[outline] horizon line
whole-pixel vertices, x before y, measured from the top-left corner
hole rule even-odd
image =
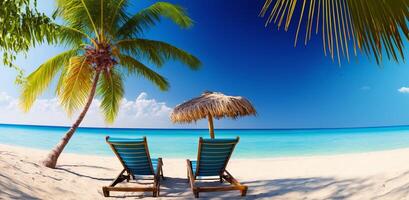
[[[339,127],[324,127],[294,128],[215,128],[215,130],[278,130],[276,131],[283,130],[326,130],[349,129],[353,129],[376,128],[386,128],[405,127],[409,127],[409,125],[404,125],[400,124],[402,125],[396,125],[374,126],[361,126]],[[130,128],[122,127],[100,127],[87,126],[83,127],[78,127],[78,129],[104,129],[127,130],[208,130],[208,128],[134,128],[128,127]],[[32,124],[4,123],[0,123],[0,126],[16,126],[33,127],[37,127],[42,128],[40,127],[55,128],[71,128],[71,126],[55,125],[40,125]]]

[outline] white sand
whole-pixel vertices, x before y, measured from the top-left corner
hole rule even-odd
[[[249,186],[247,199],[409,199],[409,149],[344,155],[264,159],[252,159],[232,160],[229,164],[228,170],[243,183]],[[113,157],[106,157],[88,156],[63,153],[59,162],[58,169],[49,169],[36,164],[48,153],[44,151],[4,145],[0,145],[0,199],[103,199],[101,187],[108,184],[118,173],[121,167],[119,162]],[[167,178],[161,188],[161,199],[194,199],[186,181],[186,174],[185,159],[164,159],[164,173]],[[224,198],[238,198],[240,193],[235,191],[224,193],[201,193],[201,197]],[[142,197],[151,197],[151,193],[112,193],[114,199],[121,199],[125,196],[129,199],[138,199]]]

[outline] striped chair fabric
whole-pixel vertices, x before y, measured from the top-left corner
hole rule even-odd
[[[200,138],[200,147],[198,157],[198,161],[192,161],[192,166],[193,172],[195,176],[219,176],[223,173],[229,159],[235,147],[238,142],[238,138],[234,139],[204,139]]]
[[[133,176],[138,175],[155,175],[158,163],[158,159],[151,159],[147,147],[146,139],[142,138],[135,139],[123,138],[110,138],[106,141],[113,147],[124,166]]]

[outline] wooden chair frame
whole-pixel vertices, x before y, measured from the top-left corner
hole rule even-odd
[[[196,174],[193,174],[192,163],[189,159],[186,160],[187,164],[187,177],[192,191],[195,197],[195,198],[199,198],[199,192],[214,192],[225,191],[238,190],[241,192],[241,196],[246,196],[247,190],[248,190],[248,186],[242,184],[238,181],[225,169],[233,151],[234,151],[235,145],[234,146],[227,159],[226,160],[224,167],[222,171],[219,175],[219,178],[215,178],[199,179],[197,176],[198,173],[200,168],[200,162],[201,146],[203,142],[203,138],[199,138],[199,147],[196,168]],[[194,183],[198,180],[220,180],[220,182],[226,181],[231,184],[229,185],[231,186],[218,186],[208,187],[204,186],[199,187]],[[239,137],[237,137],[236,145],[239,140]]]
[[[135,177],[127,167],[122,159],[112,144],[108,142],[109,136],[107,136],[106,139],[107,142],[121,163],[124,168],[119,174],[111,183],[109,186],[105,186],[102,188],[104,197],[109,197],[111,191],[130,192],[152,192],[154,197],[160,196],[160,183],[161,179],[164,179],[163,170],[162,168],[163,164],[162,158],[158,158],[158,164],[155,175],[154,175],[153,179],[139,179],[142,180],[153,180],[153,187],[114,187],[118,184],[126,180],[128,182]],[[143,143],[144,143],[147,156],[151,166],[150,166],[153,172],[153,168],[148,148],[147,143],[146,137],[144,137]]]

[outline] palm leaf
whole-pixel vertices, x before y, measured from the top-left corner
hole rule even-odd
[[[69,61],[63,68],[61,71],[60,77],[59,77],[56,88],[55,93],[55,94],[60,95],[62,93],[62,89],[64,84],[65,77],[66,77],[68,70],[70,67]]]
[[[183,28],[187,28],[192,25],[192,21],[187,15],[186,11],[181,7],[170,3],[164,2],[158,2],[141,11],[133,16],[128,20],[118,30],[116,35],[125,38],[129,37],[133,35],[139,35],[145,31],[149,28],[153,26],[158,22],[159,22],[162,16],[167,18],[179,26]]]
[[[379,64],[382,60],[383,53],[386,53],[388,59],[392,59],[398,62],[399,58],[404,59],[403,49],[404,47],[404,37],[408,40],[409,38],[409,30],[407,24],[409,17],[409,0],[383,0],[379,1],[367,0],[355,1],[349,0],[348,3],[349,8],[353,21],[355,33],[357,40],[358,48],[364,51],[368,55],[372,54]]]
[[[94,75],[94,70],[87,62],[84,56],[77,56],[79,57],[74,57],[70,59],[70,63],[67,70],[61,86],[60,91],[58,94],[60,101],[62,105],[68,113],[70,115],[75,111],[84,106],[91,90],[92,86],[92,79]]]
[[[305,0],[301,1],[293,0],[266,0],[260,15],[265,16],[267,12],[270,12],[266,22],[266,26],[270,23],[275,23],[279,29],[284,21],[285,23],[284,28],[287,32],[294,16],[298,16],[298,24],[295,35],[295,40],[294,45],[296,45],[298,40],[302,25],[305,27],[304,44],[307,45],[315,26],[315,34],[321,32],[324,54],[329,54],[333,60],[336,55],[339,64],[341,64],[341,57],[346,58],[349,62],[350,56],[350,46],[353,46],[353,52],[357,56],[357,49],[369,55],[373,55],[379,65],[382,60],[382,54],[386,53],[388,57],[398,62],[400,58],[404,59],[403,50],[403,42],[400,31],[409,39],[409,31],[407,27],[407,22],[409,15],[408,4],[409,6],[409,0]],[[296,12],[301,14],[294,15]]]
[[[67,44],[71,46],[79,48],[81,44],[83,44],[84,39],[89,39],[89,40],[93,39],[86,33],[82,32],[82,31],[75,28],[61,25],[62,26],[57,26],[57,34],[56,32],[57,37],[59,40],[59,42]]]
[[[120,74],[115,70],[104,71],[102,78],[98,86],[98,94],[102,99],[100,107],[105,117],[105,121],[108,123],[113,123],[118,113],[120,103],[123,97],[124,93],[123,82]]]
[[[121,50],[134,55],[143,55],[147,57],[151,61],[158,66],[162,66],[165,60],[173,59],[174,60],[178,60],[190,67],[192,69],[197,69],[200,67],[201,63],[196,57],[183,50],[176,47],[167,43],[159,41],[144,39],[129,39],[125,40],[122,40],[117,43],[117,45]]]
[[[69,27],[76,28],[74,29],[80,30],[90,35],[92,35],[98,38],[99,36],[97,25],[98,20],[100,16],[98,16],[99,12],[99,5],[100,1],[78,0],[56,0],[58,8],[54,14],[54,16],[61,17],[67,25]]]
[[[39,68],[28,76],[26,81],[23,86],[23,90],[20,99],[20,103],[24,111],[28,111],[32,106],[35,100],[48,86],[53,78],[61,69],[64,65],[68,64],[70,58],[77,55],[78,50],[74,49],[74,50],[65,51],[50,59],[38,67]]]
[[[127,14],[126,10],[128,9],[129,5],[129,0],[109,0],[107,7],[105,10],[108,10],[106,17],[106,22],[105,24],[106,28],[105,28],[107,32],[111,35],[115,35],[115,34],[121,25],[125,24],[126,21],[129,20],[129,16]]]
[[[167,80],[159,74],[152,70],[148,67],[143,64],[130,56],[121,54],[120,56],[119,54],[119,61],[120,65],[124,67],[128,72],[130,75],[135,74],[140,75],[146,78],[156,85],[159,89],[163,91],[168,90],[169,86],[169,84]]]

